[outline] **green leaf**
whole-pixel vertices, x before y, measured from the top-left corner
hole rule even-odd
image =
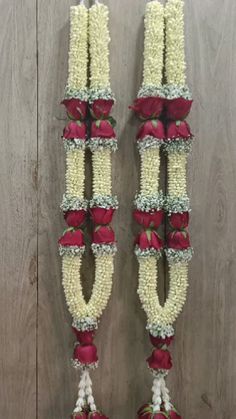
[[[181,125],[181,121],[179,120],[177,121],[176,122],[176,126],[180,126]]]
[[[108,119],[109,122],[112,126],[113,127],[117,126],[116,125],[116,120],[111,116],[109,116]]]
[[[96,120],[96,122],[95,123],[98,128],[100,127],[101,121],[102,120]]]
[[[151,239],[151,231],[152,230],[148,229],[147,228],[146,232],[149,242]]]
[[[158,125],[158,120],[154,119],[152,121],[152,125],[156,128]]]
[[[81,126],[82,124],[80,120],[77,120],[76,122],[78,126]]]

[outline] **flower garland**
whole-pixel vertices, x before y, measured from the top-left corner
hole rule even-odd
[[[77,6],[71,7],[70,20],[70,35],[69,72],[64,101],[69,121],[63,132],[63,140],[66,153],[66,190],[61,207],[68,227],[59,241],[59,249],[62,260],[63,285],[68,308],[73,318],[73,330],[77,339],[75,346],[72,360],[74,367],[82,369],[78,397],[71,419],[108,419],[97,410],[93,394],[89,370],[96,368],[98,364],[97,349],[93,342],[98,323],[103,311],[106,307],[111,293],[114,267],[114,257],[116,250],[115,235],[110,225],[115,211],[118,205],[116,197],[112,196],[111,152],[117,149],[117,140],[113,127],[114,121],[110,114],[114,101],[110,86],[109,73],[109,54],[108,7],[97,2],[88,11],[82,2]],[[85,250],[85,242],[83,229],[88,212],[90,214],[94,227],[91,247],[95,260],[95,278],[91,296],[89,302],[85,301],[80,275],[80,271]],[[86,147],[91,150],[92,156],[93,178],[93,196],[89,202],[85,197],[85,151]],[[89,90],[87,78],[89,52],[90,54],[90,88]]]
[[[185,119],[189,112],[192,104],[190,92],[186,85],[184,41],[184,23],[183,0],[168,0],[165,9],[158,0],[154,0],[146,5],[145,21],[144,62],[143,83],[132,108],[143,122],[137,134],[137,143],[140,154],[141,168],[140,193],[136,196],[134,218],[142,226],[143,230],[138,236],[135,243],[135,252],[138,258],[139,266],[139,280],[138,293],[144,310],[147,316],[147,327],[151,343],[155,348],[147,361],[148,367],[154,377],[152,402],[142,406],[138,412],[138,418],[153,419],[182,419],[171,403],[169,393],[165,383],[165,378],[172,366],[172,360],[168,348],[174,338],[174,330],[173,326],[185,303],[188,284],[188,264],[192,256],[193,251],[191,247],[188,230],[189,220],[189,199],[187,195],[187,183],[186,174],[187,156],[190,150],[193,136]],[[163,307],[160,303],[157,292],[158,272],[158,259],[163,255],[163,249],[168,261],[170,282],[169,291]],[[167,154],[168,162],[168,192],[165,197],[159,187],[160,157],[160,148]],[[169,227],[165,243],[159,234],[158,229],[164,220],[166,213]],[[164,61],[162,56],[165,48],[165,61],[166,85],[162,84]],[[166,37],[164,42],[164,28],[166,33]]]

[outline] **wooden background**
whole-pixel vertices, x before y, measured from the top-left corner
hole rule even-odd
[[[0,164],[0,217],[1,237],[0,266],[0,417],[7,419],[66,419],[73,409],[77,388],[78,377],[69,364],[74,340],[70,328],[70,318],[67,311],[61,285],[61,264],[57,248],[57,240],[65,226],[59,208],[64,188],[64,153],[60,138],[65,121],[65,111],[58,105],[62,97],[67,74],[68,26],[69,6],[74,3],[68,0],[0,0],[0,51],[1,55],[0,76],[0,131],[1,141]],[[189,189],[192,205],[191,231],[195,254],[191,267],[189,296],[185,309],[177,324],[177,338],[173,348],[175,366],[168,380],[176,404],[186,419],[235,419],[236,403],[235,393],[236,383],[236,210],[236,33],[235,29],[236,5],[235,0],[186,0],[186,33],[189,83],[195,99],[190,121],[196,136],[196,141],[189,165]],[[111,70],[112,86],[117,98],[114,114],[118,122],[120,146],[114,160],[114,192],[119,196],[120,206],[115,223],[119,243],[112,298],[102,320],[97,339],[100,356],[100,368],[94,374],[94,388],[98,404],[112,419],[134,419],[137,408],[150,397],[151,378],[144,361],[151,349],[145,331],[145,318],[137,297],[137,262],[131,250],[135,228],[131,217],[132,202],[138,184],[139,164],[134,139],[138,124],[127,108],[136,94],[141,82],[143,35],[143,16],[146,0],[109,0],[111,19]],[[89,268],[90,260],[86,261],[88,291],[91,287],[93,272]]]

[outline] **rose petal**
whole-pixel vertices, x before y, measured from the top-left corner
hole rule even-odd
[[[99,244],[106,243],[114,243],[115,241],[115,235],[113,229],[109,226],[100,226],[94,230],[93,235],[93,243]]]
[[[66,99],[61,102],[63,104],[64,104],[69,115],[76,120],[81,120],[85,119],[87,111],[87,102],[83,101],[82,101],[79,99],[72,98],[70,99]]]
[[[86,217],[86,211],[84,210],[70,210],[72,211],[67,211],[64,215],[65,220],[69,227],[77,227],[81,226],[84,222]]]
[[[193,136],[191,132],[190,128],[187,122],[185,121],[172,121],[168,123],[167,130],[167,138],[172,139],[178,138],[182,138],[187,139],[192,137]]]
[[[164,100],[163,98],[155,97],[147,97],[143,98],[139,98],[134,101],[134,105],[129,108],[135,111],[133,112],[136,112],[140,118],[145,119],[153,118],[157,118],[162,112],[164,104]]]
[[[169,222],[172,227],[177,230],[184,229],[182,228],[187,228],[189,224],[189,212],[184,212],[182,213],[172,213],[169,219]]]
[[[168,247],[177,250],[184,250],[189,248],[190,246],[191,248],[190,242],[189,233],[185,231],[184,232],[180,231],[175,231],[170,233],[169,233],[167,237],[167,243]]]
[[[167,99],[165,104],[166,108],[166,115],[168,119],[171,119],[176,121],[179,120],[185,119],[189,113],[190,112],[193,101],[192,100],[188,100],[184,98],[181,97],[179,98],[168,100]]]
[[[99,99],[97,100],[95,100],[90,107],[92,116],[96,118],[97,119],[107,118],[109,115],[111,111],[112,107],[114,103],[114,100],[110,99],[111,100]]]
[[[172,342],[174,340],[174,336],[162,338],[160,337],[155,337],[150,334],[149,333],[150,340],[153,346],[157,347],[165,345],[169,346]]]
[[[84,241],[83,234],[81,230],[76,230],[72,231],[67,231],[58,241],[61,246],[84,246]]]
[[[111,124],[108,120],[100,120],[96,121],[93,121],[91,125],[91,137],[93,138],[97,137],[106,138],[115,138],[116,136],[115,132]]]
[[[148,363],[150,368],[156,370],[161,369],[168,370],[172,368],[172,363],[171,356],[168,350],[156,349],[152,352],[152,354],[147,360]]]
[[[92,218],[93,223],[100,225],[106,225],[110,223],[111,223],[115,209],[112,208],[108,209],[103,208],[99,207],[95,207],[90,209],[90,213]]]
[[[86,127],[85,123],[81,123],[79,124],[75,121],[70,121],[66,127],[64,129],[63,133],[63,137],[66,139],[76,139],[74,138],[82,139],[86,139]]]
[[[82,331],[78,330],[74,327],[72,327],[73,330],[79,343],[82,344],[92,344],[95,336],[95,330],[87,331]]]
[[[135,221],[146,228],[150,228],[150,227],[154,228],[158,228],[161,224],[163,222],[164,214],[163,210],[161,210],[153,212],[148,212],[137,210],[136,209],[133,213]]]
[[[97,353],[97,349],[95,345],[91,344],[84,344],[80,345],[76,345],[75,349],[74,350],[73,359],[80,362],[82,364],[89,364],[96,363],[98,360]]]
[[[165,139],[165,132],[163,122],[159,120],[149,120],[145,122],[140,126],[136,139],[142,139],[146,137],[147,136],[151,136],[158,139]]]

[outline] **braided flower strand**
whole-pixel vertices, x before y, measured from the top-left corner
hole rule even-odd
[[[151,342],[154,347],[152,354],[147,360],[148,367],[154,377],[152,390],[153,394],[152,401],[141,407],[138,413],[138,419],[182,419],[171,402],[169,392],[165,383],[165,378],[172,367],[172,361],[168,348],[174,338],[174,330],[173,326],[183,308],[186,299],[188,284],[188,265],[193,253],[190,243],[188,230],[189,220],[189,199],[187,195],[187,183],[186,174],[187,156],[190,151],[193,137],[190,128],[185,119],[190,110],[192,103],[190,92],[186,84],[184,42],[184,27],[183,0],[169,0],[165,8],[155,0],[147,4],[145,15],[144,68],[143,85],[132,108],[143,122],[137,135],[137,141],[141,159],[141,168],[140,191],[136,198],[135,205],[134,218],[144,228],[136,240],[135,250],[139,264],[139,280],[138,293],[144,310],[147,316],[147,328]],[[167,215],[169,223],[165,252],[168,262],[170,283],[168,295],[164,307],[160,303],[158,293],[158,259],[161,255],[164,244],[157,231],[163,219],[165,211]],[[160,154],[161,148],[168,155],[168,195],[164,197],[159,188]],[[162,86],[164,38],[164,21],[166,32],[166,42],[165,69],[167,84]]]
[[[117,148],[117,139],[112,125],[113,119],[109,116],[114,100],[111,93],[109,77],[109,51],[108,10],[106,6],[99,4],[94,5],[88,12],[82,1],[80,5],[71,7],[71,17],[69,63],[69,73],[65,96],[63,103],[67,111],[69,121],[63,132],[63,140],[66,153],[66,189],[61,206],[68,228],[59,240],[59,250],[62,257],[62,269],[63,277],[62,281],[68,308],[73,318],[73,330],[77,339],[74,350],[72,363],[74,367],[82,370],[81,378],[79,384],[78,398],[71,419],[109,419],[98,411],[94,400],[91,381],[89,372],[98,366],[97,349],[93,342],[100,317],[107,305],[111,292],[114,267],[114,257],[116,250],[115,235],[110,225],[117,205],[117,198],[112,195],[111,152]],[[90,299],[87,303],[84,297],[80,274],[85,245],[83,229],[88,211],[94,224],[91,248],[95,259],[95,278]],[[85,197],[85,150],[86,146],[92,151],[93,177],[93,197],[89,202]],[[89,42],[91,59],[91,89],[87,88],[88,58],[88,46]],[[89,123],[91,127],[89,137],[87,129]]]

